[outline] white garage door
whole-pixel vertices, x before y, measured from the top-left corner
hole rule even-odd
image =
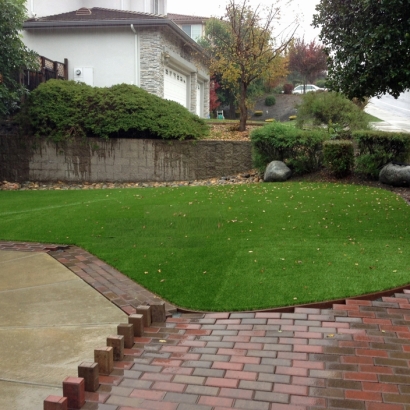
[[[179,103],[185,107],[187,107],[187,88],[188,84],[187,77],[179,72],[173,69],[169,68],[165,68],[164,77],[164,98],[170,100],[175,101]]]

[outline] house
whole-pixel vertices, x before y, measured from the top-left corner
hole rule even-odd
[[[36,18],[68,12],[79,9],[83,7],[89,8],[98,7],[126,11],[131,11],[155,14],[166,16],[167,12],[167,0],[71,0],[67,1],[49,0],[26,0],[26,7],[29,17],[38,17]]]
[[[31,0],[32,8],[28,7],[29,13],[34,11],[36,15],[25,22],[23,28],[23,40],[26,46],[38,53],[56,61],[68,60],[68,79],[81,81],[93,86],[106,87],[121,83],[134,84],[157,96],[178,102],[192,112],[207,119],[209,112],[209,71],[204,50],[187,34],[170,19],[162,14],[152,13],[151,11],[166,12],[166,0],[73,0],[69,2],[61,2],[42,0]],[[96,7],[84,7],[95,4],[118,5],[119,9]],[[45,4],[52,4],[51,11],[57,11],[57,14],[46,14]],[[67,5],[59,3],[68,3],[83,7],[67,11]],[[147,12],[125,9],[126,7],[136,9],[146,7]]]
[[[196,41],[205,35],[205,28],[206,22],[210,19],[207,17],[203,17],[184,15],[171,13],[167,13],[167,18],[173,21],[189,36]]]

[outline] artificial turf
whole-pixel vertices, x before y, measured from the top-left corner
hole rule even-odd
[[[410,207],[400,198],[385,190],[353,185],[295,183],[243,185],[75,191],[0,191],[0,238],[4,240],[33,241],[78,245],[105,261],[147,288],[174,303],[185,308],[213,311],[258,309],[304,303],[357,295],[410,283],[409,244]]]

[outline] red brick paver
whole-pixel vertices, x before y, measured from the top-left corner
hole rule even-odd
[[[410,339],[399,337],[402,332],[409,333],[408,310],[400,307],[400,302],[395,309],[390,307],[393,302],[391,297],[386,301],[354,301],[355,310],[344,309],[344,305],[338,304],[335,309],[326,309],[310,313],[301,308],[296,308],[294,313],[275,313],[275,324],[267,324],[260,330],[260,314],[226,314],[222,320],[215,314],[192,314],[169,318],[166,324],[154,323],[149,330],[149,338],[138,338],[138,347],[144,350],[140,357],[125,357],[132,365],[129,371],[116,370],[117,377],[123,377],[120,383],[107,393],[107,383],[100,387],[101,401],[99,405],[87,403],[84,409],[117,410],[142,410],[174,408],[178,410],[225,410],[229,409],[302,410],[342,409],[377,410],[406,410],[410,408],[410,350]],[[244,335],[241,329],[225,335],[219,326],[212,330],[212,324],[223,324],[226,330],[233,319],[250,327]],[[362,313],[370,310],[374,313],[374,320],[370,322],[356,316],[352,322],[349,312]],[[200,325],[198,331],[205,327],[207,332],[190,332],[190,327],[180,328],[180,323]],[[137,405],[122,406],[116,403],[126,403],[129,398],[138,398],[142,401]],[[410,301],[410,292],[396,295],[399,301],[404,298]],[[307,326],[305,336],[301,337],[297,326]],[[390,327],[385,331],[386,319],[391,322]],[[185,374],[179,374],[178,369],[190,370]],[[181,339],[174,339],[176,328]],[[163,344],[154,334],[161,334]],[[346,334],[346,330],[361,330]]]
[[[81,408],[88,410],[225,410],[229,409],[298,410],[341,409],[376,410],[410,410],[410,303],[410,289],[375,301],[347,300],[345,304],[338,301],[333,308],[324,309],[300,307],[287,312],[268,312],[175,314],[164,323],[154,323],[144,330],[144,336],[134,339],[134,348],[126,350],[124,360],[115,363],[113,372],[108,376],[100,376],[100,387],[96,393],[86,393],[86,404]],[[125,288],[121,274],[79,249],[59,249],[54,247],[49,253],[81,276],[95,287],[100,277],[108,279],[103,287],[117,296],[112,298],[113,303],[121,298],[128,303],[127,308],[133,306],[126,298]],[[40,245],[17,245],[15,249],[41,251]],[[11,249],[6,245],[0,242],[0,249]],[[120,289],[124,294],[115,294],[115,288]]]

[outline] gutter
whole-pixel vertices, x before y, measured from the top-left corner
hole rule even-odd
[[[67,21],[44,21],[40,20],[34,21],[27,21],[23,23],[23,30],[51,29],[50,28],[58,29],[73,28],[86,28],[109,27],[128,27],[130,26],[140,28],[167,27],[180,37],[190,46],[203,54],[206,54],[204,49],[203,49],[177,25],[170,20],[164,19],[139,19],[109,20]]]
[[[139,65],[138,61],[139,59],[139,47],[137,31],[135,29],[133,24],[129,24],[131,29],[134,34],[134,84],[139,87],[140,86]]]

